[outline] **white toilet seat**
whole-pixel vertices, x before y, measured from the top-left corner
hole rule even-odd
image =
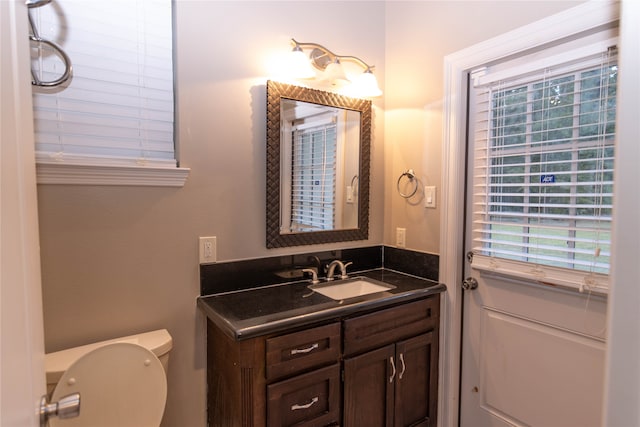
[[[137,344],[120,342],[99,347],[77,359],[62,376],[51,397],[52,403],[72,393],[81,393],[80,417],[61,420],[54,418],[50,419],[50,427],[159,427],[163,415],[167,392],[166,376],[160,361],[152,352]]]

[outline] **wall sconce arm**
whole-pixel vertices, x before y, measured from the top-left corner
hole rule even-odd
[[[291,40],[294,46],[301,49],[306,48],[312,49],[309,56],[312,64],[319,70],[325,70],[328,65],[336,61],[336,59],[340,61],[345,60],[355,62],[361,66],[367,71],[371,71],[376,67],[368,64],[359,58],[351,55],[338,55],[320,44],[307,42],[299,42],[292,38]]]

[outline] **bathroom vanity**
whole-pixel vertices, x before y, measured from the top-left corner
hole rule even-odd
[[[384,269],[375,269],[354,275],[392,285],[388,290],[336,301],[313,290],[308,280],[201,297],[197,303],[207,317],[207,354],[208,422],[210,426],[321,426],[332,425],[355,426],[434,426],[437,406],[438,345],[440,294],[446,287],[436,282]]]

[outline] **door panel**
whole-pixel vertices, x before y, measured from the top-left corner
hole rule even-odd
[[[494,416],[504,417],[514,424],[538,426],[545,425],[580,426],[599,425],[599,411],[585,408],[598,408],[600,404],[600,393],[603,383],[602,370],[596,375],[583,374],[599,366],[604,359],[604,342],[540,323],[487,309],[483,309],[481,323],[481,352],[484,356],[480,363],[479,400],[483,408]],[[576,393],[583,390],[596,390],[592,393]]]
[[[475,290],[468,293],[475,303],[482,304],[493,309],[532,319],[581,334],[604,340],[606,335],[605,325],[607,312],[606,298],[596,295],[589,295],[571,291],[566,291],[552,287],[533,283],[529,281],[510,278],[476,270],[472,263],[465,273],[476,278],[480,284],[491,284],[490,292],[480,286]]]
[[[522,425],[551,427],[600,426],[605,348],[603,333],[605,301],[596,297],[588,302],[585,296],[547,289],[534,285],[490,279],[476,273],[479,284],[477,289],[465,292],[461,397],[461,426],[499,426]],[[562,308],[567,319],[564,323],[556,311]]]

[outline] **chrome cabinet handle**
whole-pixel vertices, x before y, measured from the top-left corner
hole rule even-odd
[[[310,408],[310,407],[319,401],[319,397],[315,396],[317,397],[312,398],[310,402],[309,403],[300,405],[301,404],[295,404],[291,406],[291,410],[293,411],[297,410],[306,409]]]
[[[314,343],[314,344],[308,347],[300,349],[294,349],[290,351],[291,356],[292,355],[301,354],[305,354],[310,352],[314,350],[319,348],[319,344],[318,343]]]
[[[406,370],[406,365],[404,359],[403,353],[401,353],[400,356],[400,360],[402,364],[402,370],[399,375],[399,380],[401,380]]]
[[[390,360],[392,368],[392,373],[389,379],[389,382],[392,383],[394,378],[396,374],[396,369],[394,359],[392,355],[390,358]]]

